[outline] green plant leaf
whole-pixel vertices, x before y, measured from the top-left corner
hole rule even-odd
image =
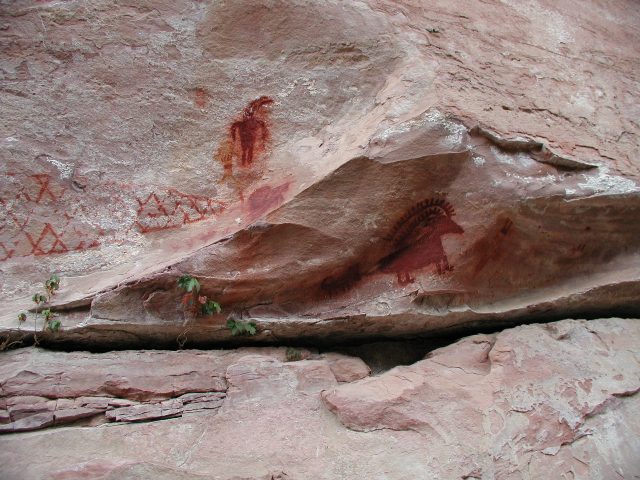
[[[52,274],[49,279],[45,282],[45,286],[48,291],[52,292],[59,289],[59,284],[60,280],[58,276],[56,274]]]
[[[208,315],[212,315],[215,313],[220,313],[221,309],[220,305],[216,302],[212,300],[208,300],[207,302],[202,305],[202,313]]]
[[[19,322],[23,322],[26,321],[27,317],[26,313],[22,312],[18,315],[18,320]]]
[[[59,331],[61,324],[60,320],[53,320],[53,321],[49,323],[49,329],[55,332]]]
[[[195,278],[188,274],[184,274],[179,278],[177,282],[180,288],[181,288],[187,292],[191,292],[195,291],[196,293],[200,291],[200,286],[199,281]]]
[[[227,327],[231,329],[232,335],[243,335],[247,334],[252,336],[256,334],[257,330],[257,326],[255,322],[248,322],[237,321],[230,319],[227,322]]]
[[[253,322],[251,322],[245,326],[246,331],[249,335],[253,335],[252,336],[256,334],[256,324]]]
[[[34,294],[32,297],[32,301],[37,304],[43,303],[46,302],[46,298],[44,295],[40,294]]]

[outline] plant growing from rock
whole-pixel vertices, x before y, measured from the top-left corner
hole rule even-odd
[[[39,293],[37,293],[32,296],[32,300],[36,305],[35,309],[34,322],[34,344],[37,346],[39,342],[37,338],[37,322],[39,311],[40,306],[44,304],[47,300],[45,296]]]
[[[34,343],[36,346],[39,344],[37,336],[37,325],[38,315],[42,313],[44,320],[43,331],[50,330],[55,332],[59,331],[61,324],[60,320],[53,320],[54,312],[49,308],[45,309],[40,312],[40,308],[50,301],[51,298],[60,287],[60,279],[58,275],[52,274],[44,283],[47,296],[46,296],[41,293],[36,293],[32,296],[32,300],[35,304],[34,323]],[[18,319],[20,323],[26,321],[26,313],[23,312],[18,315]]]
[[[226,324],[228,328],[230,328],[233,336],[240,336],[245,335],[252,336],[256,334],[257,330],[257,326],[255,322],[245,322],[238,320],[228,319]]]
[[[298,349],[293,347],[288,347],[287,346],[285,354],[287,362],[298,361],[302,359],[302,354],[301,350]]]
[[[59,331],[61,324],[60,320],[53,320],[54,312],[49,309],[46,309],[41,312],[43,316],[44,320],[43,331],[50,330],[54,332]]]
[[[200,284],[198,280],[190,275],[184,274],[177,281],[179,288],[185,291],[185,293],[182,298],[181,302],[184,313],[194,317],[197,315],[197,304],[196,300],[200,290]]]
[[[59,288],[60,282],[58,275],[52,274],[49,279],[45,281],[45,288],[47,292],[47,301],[49,301],[54,294]]]
[[[185,291],[181,302],[185,313],[188,313],[195,318],[198,314],[209,315],[221,312],[221,308],[218,302],[210,299],[205,295],[200,295],[200,284],[197,279],[188,274],[183,274],[177,281],[179,288]]]

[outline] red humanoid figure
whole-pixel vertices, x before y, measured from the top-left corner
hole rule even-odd
[[[264,147],[269,137],[269,132],[267,124],[262,117],[265,112],[265,106],[272,104],[274,101],[270,98],[265,95],[253,101],[244,109],[242,120],[235,121],[230,127],[230,134],[233,145],[239,139],[241,150],[241,159],[240,166],[247,167],[252,164],[257,141],[260,139],[261,143],[260,147]]]

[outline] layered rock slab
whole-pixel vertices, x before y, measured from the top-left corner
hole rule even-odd
[[[453,345],[432,351],[426,359],[408,367],[399,367],[377,376],[338,385],[328,357],[283,363],[284,352],[256,349],[233,353],[208,352],[211,358],[235,358],[225,366],[226,396],[215,414],[202,410],[191,415],[153,422],[61,428],[0,436],[0,452],[5,478],[31,479],[130,478],[145,474],[160,478],[283,479],[391,478],[396,479],[435,478],[522,479],[571,477],[578,479],[633,478],[640,475],[637,410],[640,385],[640,323],[636,320],[609,319],[592,321],[569,320],[543,325],[521,326],[498,334],[468,337]],[[155,361],[158,377],[167,365],[164,361]],[[30,368],[37,375],[39,362],[32,361]],[[31,456],[32,451],[47,451],[46,456]],[[155,352],[160,357],[177,353]]]
[[[36,349],[23,349],[4,353],[0,366],[0,433],[34,430],[54,425],[63,425],[86,419],[83,423],[122,422],[147,421],[180,416],[204,410],[216,411],[223,404],[228,387],[227,375],[229,367],[252,352],[248,349],[226,351],[123,351],[103,354],[52,352]],[[366,376],[371,372],[361,359],[338,354],[313,354],[300,350],[300,357],[321,359],[338,382],[352,381]],[[264,357],[284,361],[286,357],[285,349],[260,349]]]

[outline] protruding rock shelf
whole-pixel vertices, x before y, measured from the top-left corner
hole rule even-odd
[[[99,6],[70,2],[10,3],[0,13],[4,60],[2,83],[3,126],[0,195],[0,331],[5,339],[29,343],[33,317],[18,331],[17,314],[34,306],[29,299],[53,271],[62,277],[61,288],[52,302],[63,328],[56,337],[42,340],[94,348],[169,346],[186,335],[190,346],[233,344],[226,318],[257,322],[257,344],[303,338],[312,341],[439,333],[471,324],[490,329],[528,321],[618,315],[640,316],[640,188],[637,59],[639,10],[633,0],[576,9],[572,2],[434,2],[372,0],[363,2],[246,0],[205,2],[148,0],[138,5]],[[210,317],[185,315],[176,281],[184,273],[199,278],[203,295],[221,302],[224,313]]]

